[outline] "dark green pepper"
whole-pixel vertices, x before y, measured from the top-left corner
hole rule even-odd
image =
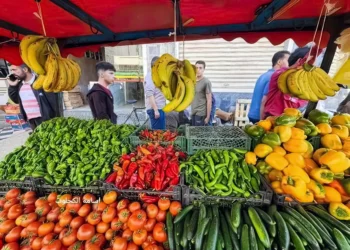
[[[304,130],[305,134],[305,135],[310,136],[316,136],[318,134],[318,130],[316,126],[309,120],[304,118],[299,118],[295,125],[296,129],[297,128]]]
[[[244,130],[249,136],[253,137],[258,138],[265,134],[265,130],[261,127],[257,125],[255,125],[247,124],[244,129]]]
[[[281,145],[281,141],[280,138],[277,133],[271,132],[269,132],[265,134],[262,138],[262,143],[266,144],[273,148],[276,146],[280,146]]]
[[[320,110],[315,109],[310,112],[308,118],[313,124],[317,125],[321,123],[329,123],[330,121],[330,115],[325,112],[320,111]]]

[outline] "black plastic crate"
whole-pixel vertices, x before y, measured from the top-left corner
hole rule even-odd
[[[235,202],[242,202],[242,204],[249,206],[259,206],[270,205],[272,200],[273,194],[272,190],[265,180],[260,175],[261,183],[260,188],[261,190],[247,198],[242,197],[228,196],[225,197],[221,196],[217,196],[205,195],[198,191],[184,184],[185,183],[183,175],[181,179],[182,191],[182,206],[186,206],[191,204],[202,203],[209,205],[217,204],[221,206],[231,206]]]
[[[119,196],[130,200],[140,200],[140,195],[143,194],[151,196],[164,197],[171,199],[169,200],[174,200],[181,201],[182,198],[181,193],[181,187],[177,185],[178,186],[173,186],[169,187],[164,191],[143,190],[129,189],[125,189],[121,190],[117,188],[114,184],[105,183],[103,184],[105,192],[111,191],[113,190],[117,192]]]
[[[83,195],[87,193],[90,193],[95,195],[101,197],[104,195],[105,191],[103,187],[103,182],[99,181],[92,182],[91,184],[85,187],[70,186],[66,186],[58,185],[57,186],[51,185],[46,184],[45,180],[41,178],[38,178],[34,180],[35,186],[36,186],[38,190],[38,194],[41,196],[45,196],[51,193],[51,192],[55,192],[59,194],[63,194],[67,193],[78,196]]]
[[[13,188],[18,188],[23,192],[29,191],[33,191],[38,192],[37,188],[35,185],[32,177],[26,177],[24,181],[15,181],[1,180],[0,183],[0,195],[2,195],[6,194],[6,192]]]

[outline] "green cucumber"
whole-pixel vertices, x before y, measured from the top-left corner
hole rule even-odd
[[[188,212],[185,218],[183,229],[183,233],[181,239],[181,245],[183,248],[187,248],[188,247],[188,243],[189,243],[187,239],[188,230],[190,225],[191,220],[191,216],[192,216],[191,212]]]
[[[194,206],[193,205],[189,205],[191,206],[188,206],[179,212],[177,216],[175,217],[174,222],[175,224],[179,222],[184,219],[185,219],[185,216],[192,210]]]
[[[208,218],[206,218],[202,220],[197,230],[195,237],[195,250],[200,250],[205,248],[202,248],[204,232],[210,221],[210,219]],[[207,238],[206,236],[205,238]]]
[[[258,239],[257,238],[258,250],[265,250],[265,248],[261,241]]]
[[[278,243],[281,249],[288,249],[290,244],[290,236],[287,225],[285,221],[279,212],[275,211],[274,215],[275,221],[276,219],[277,231],[277,237]]]
[[[243,219],[239,220],[241,221],[239,227],[237,229],[237,235],[238,239],[240,239],[243,225],[244,224],[244,220]]]
[[[219,217],[218,208],[219,207],[215,206],[212,208],[213,212],[212,222],[211,222],[209,231],[210,233],[208,236],[208,242],[206,248],[208,250],[215,250],[218,238],[219,228]]]
[[[235,233],[234,233],[232,228],[230,227],[228,227],[229,231],[230,238],[233,246],[233,248],[231,249],[236,250],[240,250],[240,247],[238,239],[238,235]],[[227,225],[231,222],[230,221],[226,221]]]
[[[235,202],[237,203],[234,203],[231,209],[230,215],[231,221],[231,223],[234,228],[238,228],[239,224],[240,224],[241,216],[241,203],[239,202]]]
[[[346,225],[338,220],[327,212],[315,206],[308,206],[307,209],[314,213],[315,213],[320,217],[325,220],[336,228],[343,232],[344,233],[348,236],[350,236],[350,228]]]
[[[258,237],[265,247],[270,247],[271,243],[270,242],[269,236],[265,227],[261,219],[256,211],[253,207],[249,207],[248,209],[248,213],[250,218],[252,222]]]
[[[250,246],[249,231],[249,226],[246,224],[245,223],[242,227],[242,230],[240,242],[240,249],[245,250],[250,250]]]
[[[230,236],[230,230],[228,225],[225,219],[225,217],[223,213],[220,213],[220,224],[222,235],[223,233],[224,245],[225,249],[233,249],[233,247]]]
[[[249,232],[250,246],[250,250],[258,250],[258,245],[256,236],[255,232],[254,227],[250,226],[249,228]],[[259,239],[258,241],[260,241]]]
[[[255,208],[255,209],[262,220],[266,223],[270,225],[275,225],[275,223],[269,214],[259,208]]]
[[[230,213],[230,211],[228,209],[224,209],[224,215],[229,227],[233,230],[233,232],[237,234],[237,228],[234,228],[231,222]]]
[[[174,228],[175,244],[176,250],[181,250],[181,240],[183,232],[183,227],[184,221],[182,221],[176,224],[174,224]]]
[[[349,250],[350,248],[350,246],[347,241],[345,237],[342,233],[341,231],[336,228],[333,228],[333,234],[336,241],[337,245],[339,248],[339,250]]]
[[[175,245],[174,232],[173,222],[171,213],[168,210],[166,217],[166,223],[168,239],[169,248],[172,250],[175,249]]]
[[[268,214],[274,221],[275,223],[274,215],[277,210],[277,206],[273,204],[274,205],[271,205],[268,209]],[[276,223],[273,225],[269,225],[268,227],[268,231],[270,235],[270,236],[274,238],[276,235]]]
[[[210,223],[213,217],[212,209],[209,207],[207,207],[207,218],[211,219],[210,220]],[[204,235],[207,235],[209,231],[210,226],[207,226],[205,230]]]
[[[320,248],[320,247],[317,241],[311,233],[301,224],[292,216],[287,213],[281,212],[280,213],[287,223],[291,225],[296,231],[300,233],[311,246],[312,247],[316,250],[319,250]]]
[[[187,234],[187,240],[189,240],[190,241],[193,237],[196,231],[196,229],[198,222],[199,214],[199,210],[197,209],[193,212],[189,228]]]
[[[219,227],[218,235],[218,239],[217,244],[219,244],[221,248],[225,248],[225,244],[224,240],[223,235],[220,228]]]
[[[309,221],[301,214],[294,209],[290,207],[285,207],[285,210],[292,216],[311,233],[314,237],[319,243],[319,244],[323,244],[323,241],[320,235],[316,229],[312,224],[310,221]]]
[[[199,219],[201,220],[205,218],[206,218],[206,208],[204,204],[202,204],[200,205],[199,214]]]
[[[291,240],[293,243],[295,250],[305,250],[305,248],[302,241],[295,231],[294,230],[289,224],[287,224],[287,228],[288,228]]]
[[[245,210],[241,211],[243,212],[243,216],[244,224],[247,224],[249,226],[253,226],[251,219],[250,219],[247,211]]]

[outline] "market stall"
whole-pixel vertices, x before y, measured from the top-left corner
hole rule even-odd
[[[114,125],[108,121],[88,121],[71,118],[55,118],[40,125],[22,146],[7,155],[0,165],[0,191],[3,196],[0,201],[0,244],[6,249],[258,249],[350,249],[350,195],[348,173],[350,165],[348,144],[350,115],[342,114],[331,117],[317,110],[311,104],[303,119],[297,110],[287,109],[280,117],[270,117],[242,130],[236,127],[185,127],[175,133],[168,131],[154,131],[127,125]],[[0,56],[13,63],[24,61],[40,75],[34,87],[53,92],[71,89],[76,85],[81,73],[75,62],[64,57],[70,53],[76,55],[105,46],[168,41],[205,39],[220,36],[228,41],[241,36],[248,42],[254,42],[265,36],[275,45],[291,37],[300,46],[314,40],[320,48],[328,45],[321,69],[303,65],[290,74],[307,75],[319,81],[312,87],[320,90],[319,95],[329,96],[339,88],[327,75],[336,47],[334,41],[350,23],[349,14],[350,6],[347,1],[328,2],[320,1],[251,1],[240,4],[224,1],[209,4],[205,1],[110,1],[74,1],[52,0],[29,3],[24,1],[5,1],[0,12],[0,38],[6,43],[0,44]],[[194,94],[195,72],[191,63],[165,54],[155,64],[152,75],[155,85],[162,90],[169,102],[164,111],[181,111],[191,103]],[[280,89],[298,97],[317,102],[303,89],[297,88],[282,77]],[[21,4],[27,8],[15,8]]]

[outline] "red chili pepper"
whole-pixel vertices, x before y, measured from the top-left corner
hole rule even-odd
[[[146,195],[143,193],[141,194],[140,195],[141,202],[142,201],[146,203],[154,203],[158,202],[160,198],[156,196],[152,196]]]
[[[154,145],[153,144],[149,144],[147,147],[148,150],[153,153],[155,150],[156,149]]]
[[[174,154],[179,158],[184,159],[186,159],[187,155],[183,152],[179,151]]]
[[[128,167],[130,163],[130,160],[126,160],[123,162],[122,169],[125,171],[123,172],[127,172],[128,171]]]
[[[120,189],[127,189],[129,187],[130,181],[129,183],[129,178],[124,177],[121,183],[120,184]]]
[[[153,189],[154,187],[153,185],[152,187],[153,179],[153,174],[150,172],[145,172],[145,178],[144,182],[147,187],[150,187],[150,185]]]
[[[170,178],[175,178],[177,175],[173,172],[171,168],[170,167],[166,169],[166,171],[165,175]]]
[[[138,175],[136,186],[140,186],[142,190],[143,189],[147,189],[146,188],[144,181],[141,179],[140,178]]]
[[[165,178],[165,171],[163,168],[160,173],[160,181],[162,184]]]
[[[145,177],[144,168],[142,165],[141,167],[139,167],[138,171],[138,175],[141,180],[144,180]]]
[[[136,162],[131,162],[128,168],[127,172],[127,176],[130,177],[133,175],[138,168],[138,166]]]
[[[107,183],[111,183],[115,182],[117,176],[117,172],[114,172],[112,173],[107,177],[105,182]]]
[[[169,162],[168,159],[164,159],[166,160],[163,160],[161,168],[161,170],[165,170],[168,166]]]
[[[131,156],[126,154],[125,154],[121,156],[121,160],[126,161],[126,160],[130,160],[131,158]]]
[[[174,174],[177,175],[179,174],[179,164],[175,162],[171,162],[169,165],[169,167]]]
[[[156,173],[154,177],[154,183],[155,181],[154,185],[154,189],[158,191],[162,190],[161,189],[162,182],[160,173]]]
[[[139,149],[142,154],[146,156],[151,154],[151,152],[147,150],[147,149],[143,147],[139,147]]]
[[[171,178],[167,177],[162,183],[161,190],[165,190],[166,188],[169,184],[171,180]]]
[[[176,177],[172,179],[169,184],[172,186],[173,185],[178,185],[179,183],[179,177]]]
[[[138,173],[135,173],[131,176],[130,181],[130,187],[134,187],[137,182],[138,175],[136,174]]]
[[[115,182],[115,186],[118,188],[120,188],[120,184],[121,184],[124,178],[124,175],[120,175],[119,177],[119,174],[116,178]]]

